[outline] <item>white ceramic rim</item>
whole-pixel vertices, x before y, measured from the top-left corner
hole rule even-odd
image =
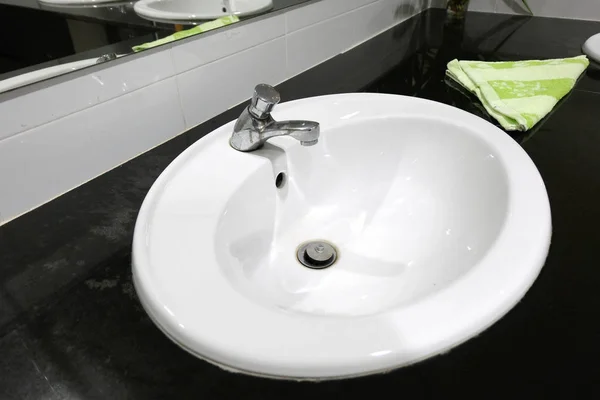
[[[200,318],[177,319],[188,312],[183,305],[174,310],[160,300],[172,296],[196,296],[183,277],[178,287],[168,288],[150,272],[150,262],[146,247],[146,235],[153,207],[169,178],[213,140],[228,140],[232,122],[219,128],[191,146],[167,167],[150,190],[141,208],[136,224],[133,243],[133,271],[137,292],[144,307],[158,326],[173,340],[186,350],[199,357],[227,368],[257,375],[289,379],[334,379],[382,372],[408,365],[441,353],[479,334],[501,318],[522,298],[538,276],[548,253],[551,234],[551,219],[549,201],[543,181],[533,162],[521,147],[504,132],[478,117],[450,106],[427,100],[403,96],[376,94],[342,94],[298,100],[278,105],[279,110],[291,110],[296,107],[321,107],[341,99],[369,103],[381,101],[401,109],[408,105],[426,110],[421,115],[461,124],[483,140],[499,154],[506,172],[510,190],[507,219],[494,246],[475,267],[448,287],[414,303],[376,315],[352,318],[327,318],[275,312],[252,302],[235,291],[222,273],[222,282],[213,281],[215,274],[211,275],[210,304],[198,304]],[[260,321],[269,321],[268,329]],[[243,321],[249,314],[253,321]],[[183,328],[182,321],[190,324]]]

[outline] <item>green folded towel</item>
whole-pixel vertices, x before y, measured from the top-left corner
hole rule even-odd
[[[204,23],[187,30],[177,32],[169,36],[155,41],[132,47],[133,51],[137,52],[151,48],[171,42],[208,31],[238,22],[239,22],[239,18],[234,15],[219,18],[215,20]]]
[[[589,64],[588,59],[584,56],[563,59],[504,62],[460,61],[454,60],[449,63],[446,74],[478,97],[490,115],[497,119],[504,129],[525,131],[531,128],[551,111],[561,98],[571,91],[580,75],[585,71]]]

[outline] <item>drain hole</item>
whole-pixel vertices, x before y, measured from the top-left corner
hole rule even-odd
[[[277,188],[282,188],[286,183],[286,175],[284,172],[280,172],[276,177],[276,179],[275,183]]]
[[[323,269],[332,266],[336,261],[338,256],[337,251],[334,246],[324,241],[313,241],[305,243],[298,247],[297,256],[298,261],[305,266],[312,269]]]

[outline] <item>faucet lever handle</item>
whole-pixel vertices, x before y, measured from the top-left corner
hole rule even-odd
[[[248,108],[249,112],[256,118],[260,119],[264,119],[268,117],[275,106],[281,101],[279,92],[271,86],[267,84],[258,84],[255,88],[251,103]]]

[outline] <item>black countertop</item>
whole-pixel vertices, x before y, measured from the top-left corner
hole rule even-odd
[[[420,398],[444,398],[457,395],[482,398],[531,395],[538,398],[597,398],[600,393],[600,264],[597,253],[600,243],[597,225],[600,221],[600,74],[589,69],[572,93],[529,134],[511,134],[524,147],[544,177],[551,203],[554,230],[549,256],[540,276],[522,301],[501,320],[479,336],[441,356],[386,374],[348,380],[314,383],[301,383],[269,380],[225,372],[182,351],[157,329],[141,308],[132,285],[130,261],[133,226],[143,198],[158,175],[183,150],[210,131],[240,115],[241,106],[231,110],[19,218],[0,228],[0,399],[132,399],[241,398],[274,399],[341,398],[345,396],[410,396]],[[279,85],[284,100],[341,92],[371,91],[412,95],[449,103],[487,118],[473,99],[444,82],[445,63],[451,59],[508,60],[576,56],[584,39],[600,31],[600,23],[471,13],[464,28],[443,29],[442,10],[430,10],[323,64]]]

